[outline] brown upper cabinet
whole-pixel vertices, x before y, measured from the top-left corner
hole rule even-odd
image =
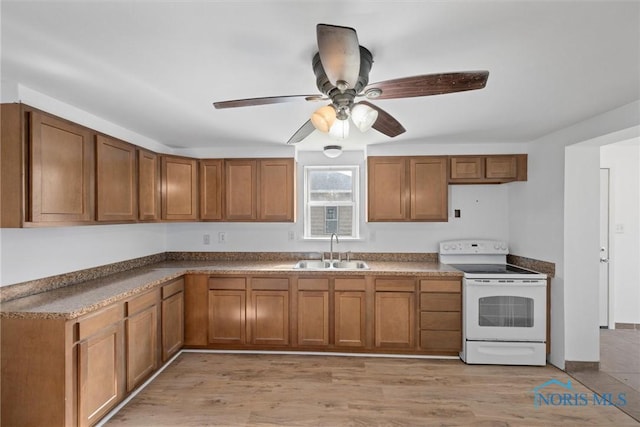
[[[200,202],[200,220],[223,220],[223,201],[224,179],[224,161],[220,159],[208,159],[199,161]]]
[[[144,221],[155,221],[161,219],[161,196],[160,189],[161,185],[160,172],[160,164],[159,155],[150,151],[138,148],[138,219]]]
[[[417,157],[368,157],[368,220],[372,222],[377,221],[438,221],[447,222],[448,216],[447,157],[439,156],[421,156]]]
[[[454,184],[464,184],[503,183],[515,181],[527,181],[527,154],[515,154],[513,155],[489,155],[485,156],[477,155],[450,156],[450,170],[449,183]]]
[[[161,155],[162,205],[162,220],[198,220],[197,177],[197,160],[189,158],[175,156]]]
[[[84,127],[50,115],[20,104],[3,104],[1,112],[2,126],[1,178],[2,182],[2,217],[0,221],[2,227],[20,227],[28,223],[35,224],[62,225],[81,224],[94,221],[94,209],[95,195],[94,184],[95,150],[92,132]]]
[[[294,221],[294,211],[295,189],[294,183],[295,173],[294,159],[290,158],[283,159],[262,159],[258,161],[259,170],[258,181],[259,185],[258,198],[258,219],[261,221],[279,221],[283,222]]]
[[[279,158],[277,159],[232,159],[224,161],[225,169],[225,199],[224,218],[229,221],[276,221],[285,222],[294,221],[294,210],[295,190],[294,181],[295,173],[294,158]]]
[[[137,210],[136,159],[136,148],[131,144],[101,135],[96,135],[96,176],[97,198],[97,221],[135,221],[138,214]]]

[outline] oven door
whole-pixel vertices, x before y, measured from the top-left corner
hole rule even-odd
[[[489,341],[527,341],[544,342],[546,338],[546,280],[513,280],[491,279],[465,279],[463,280],[464,308],[464,335],[466,340],[476,341],[480,340]]]

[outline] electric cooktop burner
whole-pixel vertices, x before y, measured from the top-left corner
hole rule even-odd
[[[464,273],[477,274],[494,274],[498,275],[521,274],[540,274],[535,272],[521,268],[508,264],[450,264],[451,266],[464,272]]]

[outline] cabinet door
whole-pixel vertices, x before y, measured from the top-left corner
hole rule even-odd
[[[214,289],[209,291],[209,320],[208,339],[209,343],[233,344],[237,344],[241,345],[246,343],[246,318],[245,314],[246,306],[246,290],[220,290]]]
[[[251,323],[251,343],[263,345],[276,345],[280,346],[289,344],[289,291],[273,290],[251,290],[251,311],[250,315]]]
[[[31,114],[31,159],[30,168],[31,222],[87,222],[94,220],[94,166],[95,150],[90,131],[80,126],[43,114],[35,112]]]
[[[295,198],[294,189],[294,159],[269,159],[269,160],[259,160],[259,191],[258,195],[259,205],[259,214],[258,219],[261,221],[294,221],[294,202]]]
[[[411,205],[410,218],[414,220],[437,221],[447,221],[448,217],[448,192],[447,157],[419,157],[410,159],[411,195]]]
[[[480,156],[464,156],[460,157],[450,157],[450,174],[452,180],[480,180],[484,178],[484,167],[483,158]]]
[[[222,201],[223,203],[223,190],[224,186],[223,181],[223,175],[224,160],[207,159],[199,161],[200,178],[200,218],[203,220],[222,220],[223,216]]]
[[[98,134],[96,138],[96,176],[97,198],[97,220],[102,221],[134,221],[137,217],[136,162],[136,151],[135,147],[127,143],[107,137]]]
[[[334,294],[334,306],[335,342],[335,347],[365,347],[366,328],[365,321],[365,292],[357,291],[336,291]]]
[[[517,176],[517,158],[513,155],[503,155],[499,156],[489,156],[486,158],[485,173],[486,178],[491,179],[516,180]]]
[[[412,292],[375,292],[375,346],[381,348],[413,348],[415,341],[415,294]]]
[[[131,391],[157,369],[158,365],[158,304],[154,304],[131,316],[126,320],[127,376],[127,391]]]
[[[102,329],[94,335],[78,344],[78,371],[79,391],[78,396],[79,418],[79,425],[84,426],[93,425],[104,415],[121,400],[124,395],[124,330],[122,321]]]
[[[403,157],[368,157],[368,221],[403,221],[407,219],[408,189],[406,174],[406,159]]]
[[[162,156],[162,218],[166,220],[196,220],[198,216],[197,205],[197,161],[193,159],[169,156]]]
[[[159,156],[155,153],[145,150],[138,149],[138,218],[141,220],[159,220],[161,216],[160,213],[161,209],[160,200],[160,187],[161,183],[160,176],[160,165]]]
[[[225,219],[232,221],[248,221],[257,219],[257,160],[225,160]]]
[[[303,346],[325,346],[329,344],[329,291],[298,291],[298,345]]]
[[[184,292],[181,291],[167,298],[162,300],[162,358],[163,362],[168,360],[182,348],[184,341]]]

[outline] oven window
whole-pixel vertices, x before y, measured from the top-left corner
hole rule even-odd
[[[479,298],[479,326],[492,327],[525,327],[529,328],[533,327],[534,321],[534,302],[533,298],[514,296],[493,296]]]

